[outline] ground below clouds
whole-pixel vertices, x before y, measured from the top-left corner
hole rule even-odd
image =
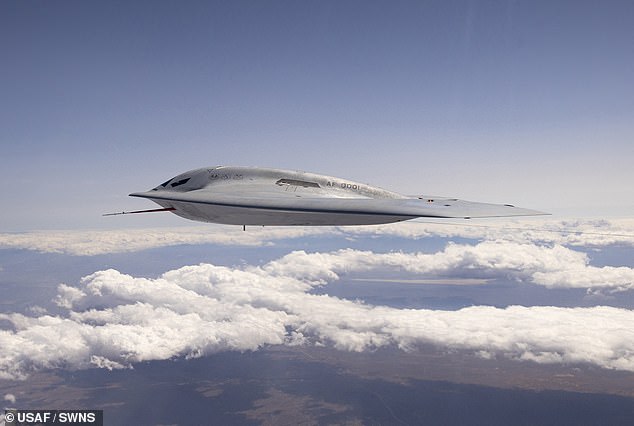
[[[359,355],[325,348],[291,348],[278,346],[255,352],[238,353],[230,352],[195,360],[156,361],[137,365],[133,371],[85,370],[71,373],[62,371],[37,373],[25,381],[0,381],[3,392],[13,394],[20,408],[56,408],[63,407],[101,409],[108,424],[298,424],[446,424],[478,424],[501,425],[514,424],[520,418],[528,424],[551,424],[554,418],[558,424],[621,424],[634,417],[634,393],[631,387],[634,376],[630,373],[607,372],[588,366],[556,366],[483,359],[459,352],[448,352],[429,347],[407,354],[400,351],[384,350]]]

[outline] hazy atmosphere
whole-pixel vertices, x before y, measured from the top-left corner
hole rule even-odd
[[[496,424],[626,424],[634,415],[634,167],[634,5],[630,2],[433,1],[429,2],[168,2],[8,2],[0,3],[0,45],[3,94],[0,100],[0,169],[6,181],[0,226],[0,400],[7,409],[104,409],[105,424]],[[339,227],[242,227],[194,223],[166,212],[103,218],[102,213],[155,207],[150,201],[127,197],[130,192],[147,190],[186,170],[219,164],[285,168],[334,175],[408,194],[435,194],[494,203],[508,203],[553,214],[545,218],[431,221],[417,220],[394,225]]]

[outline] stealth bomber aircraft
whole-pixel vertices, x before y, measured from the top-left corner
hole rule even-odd
[[[380,224],[404,221],[416,218],[475,218],[542,215],[542,212],[519,208],[509,204],[502,205],[465,201],[460,199],[425,195],[409,196],[345,179],[313,173],[267,168],[224,166],[217,166],[192,170],[179,175],[146,192],[134,192],[130,196],[150,199],[162,208],[116,213],[125,214],[159,211],[168,211],[187,219],[198,221],[234,225],[291,225],[302,226],[325,225],[361,225]]]

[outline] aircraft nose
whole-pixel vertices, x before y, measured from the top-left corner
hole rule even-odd
[[[150,191],[144,192],[137,192],[129,194],[128,196],[135,197],[146,198],[150,198],[152,197],[152,193],[154,190]]]

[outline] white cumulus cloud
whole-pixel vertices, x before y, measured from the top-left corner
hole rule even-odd
[[[441,251],[434,253],[406,253],[400,252],[378,253],[346,249],[330,253],[316,253],[294,252],[265,266],[268,270],[281,274],[301,269],[306,276],[312,279],[327,280],[347,271],[363,271],[381,268],[388,268],[422,275],[470,277],[474,278],[509,278],[554,288],[601,288],[617,290],[624,290],[634,288],[634,269],[626,266],[616,267],[609,266],[599,267],[591,266],[587,254],[558,245],[552,246],[543,246],[503,241],[485,241],[475,245],[450,243]]]
[[[309,292],[315,287],[338,279],[343,275],[390,269],[424,275],[446,276],[464,273],[487,277],[504,276],[566,287],[618,281],[621,286],[633,273],[629,268],[619,271],[589,266],[585,255],[560,246],[537,246],[507,242],[483,242],[475,246],[452,244],[440,253],[377,253],[347,249],[328,253],[295,252],[260,266],[230,267],[200,264],[169,271],[157,278],[132,277],[115,270],[99,271],[85,277],[76,285],[60,284],[56,302],[68,312],[61,316],[46,314],[31,316],[14,313],[0,315],[10,326],[0,331],[0,377],[15,379],[44,368],[128,368],[140,361],[198,357],[225,350],[249,351],[268,345],[328,345],[342,350],[361,351],[390,345],[413,351],[422,343],[466,350],[485,356],[498,356],[544,363],[588,363],[606,368],[634,371],[634,311],[608,307],[574,308],[510,306],[504,309],[484,306],[469,307],[456,311],[439,311],[424,309],[402,309],[372,305]]]

